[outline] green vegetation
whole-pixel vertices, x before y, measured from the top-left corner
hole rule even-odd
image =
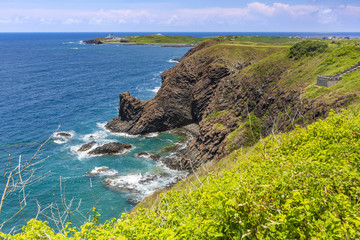
[[[249,114],[245,122],[241,124],[240,125],[237,129],[230,133],[227,138],[227,147],[229,151],[231,151],[237,149],[242,146],[250,146],[256,143],[260,138],[260,136],[262,128],[262,123],[261,119],[257,117],[253,114]],[[236,139],[240,137],[240,139]]]
[[[180,192],[177,187],[162,195],[160,202],[151,209],[138,209],[130,215],[124,214],[121,219],[109,221],[103,225],[98,225],[96,221],[84,225],[79,229],[69,227],[63,231],[64,236],[76,239],[213,239],[255,239],[356,239],[360,238],[360,112],[359,107],[337,114],[331,112],[326,120],[321,120],[302,129],[298,127],[291,133],[267,137],[253,147],[234,152],[232,156],[216,164],[223,167],[206,174],[198,173],[198,179],[194,178],[187,188],[182,187]],[[63,239],[63,235],[54,233],[45,222],[32,220],[23,228],[23,232],[12,237],[12,239],[40,239],[49,236],[53,239]],[[183,186],[187,181],[178,183]]]
[[[131,37],[124,37],[131,42],[138,43],[142,43],[167,44],[197,44],[204,40],[203,38],[192,37],[186,36],[176,36],[156,35],[145,35],[147,36]]]
[[[288,57],[297,60],[304,56],[313,56],[317,54],[317,53],[321,53],[325,51],[328,46],[327,43],[323,42],[310,40],[306,40],[295,44],[295,45],[290,48],[290,51]]]
[[[299,38],[285,37],[275,37],[255,36],[232,36],[229,35],[225,36],[219,36],[218,38],[227,40],[232,41],[236,43],[251,44],[266,45],[270,44],[275,45],[289,45],[301,41],[301,39]]]
[[[220,116],[226,114],[226,112],[224,109],[223,111],[219,111],[211,113],[204,119],[207,120],[208,120],[212,118]]]

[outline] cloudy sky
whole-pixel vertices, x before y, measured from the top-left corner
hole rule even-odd
[[[298,32],[360,32],[360,0],[229,0],[106,0],[0,0],[0,32],[132,32],[152,32],[156,31],[181,32],[187,31],[202,32],[230,31],[237,32],[281,32],[285,31]]]

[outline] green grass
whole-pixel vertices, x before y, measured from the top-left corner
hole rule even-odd
[[[156,35],[146,35],[148,36],[130,37],[124,37],[127,39],[132,42],[137,43],[145,43],[164,44],[197,44],[204,40],[203,38],[192,37],[188,36],[176,36]]]
[[[265,45],[269,44],[276,45],[291,45],[300,41],[302,40],[297,38],[283,37],[274,37],[254,36],[239,36],[227,35],[225,36],[221,36],[218,38],[229,40],[238,43],[249,44],[253,44],[255,43],[259,45]]]

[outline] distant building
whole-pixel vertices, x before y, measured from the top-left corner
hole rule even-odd
[[[108,39],[114,39],[116,37],[111,33],[106,37],[104,38]]]

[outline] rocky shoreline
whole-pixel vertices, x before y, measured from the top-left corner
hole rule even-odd
[[[193,47],[197,45],[195,44],[176,44],[152,43],[143,43],[125,42],[104,42],[100,40],[96,39],[93,39],[89,40],[84,40],[80,42],[83,44],[90,44],[99,45],[104,44],[123,45],[154,45],[164,47]]]

